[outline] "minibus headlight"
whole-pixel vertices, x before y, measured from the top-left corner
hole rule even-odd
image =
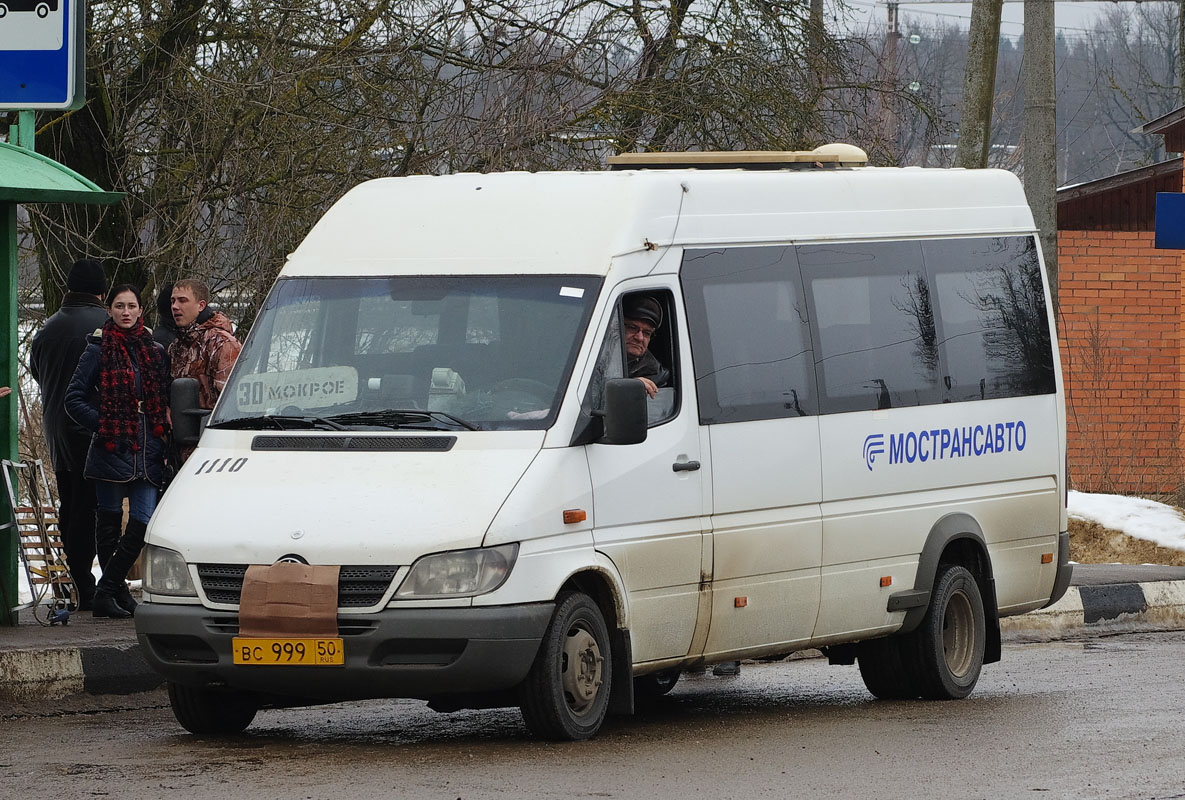
[[[451,597],[472,596],[490,592],[498,588],[507,578],[517,556],[518,544],[514,543],[496,547],[446,552],[426,556],[416,561],[396,592],[396,597],[402,598]]]
[[[197,594],[186,563],[182,555],[173,550],[149,544],[145,549],[143,562],[144,566],[144,590],[152,594],[195,597]]]

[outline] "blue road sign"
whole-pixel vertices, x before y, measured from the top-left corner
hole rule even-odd
[[[1155,249],[1185,249],[1185,194],[1172,192],[1157,192],[1156,196],[1155,213]]]
[[[77,108],[83,104],[85,82],[83,77],[85,37],[83,31],[83,0],[0,0],[0,110],[49,109]]]

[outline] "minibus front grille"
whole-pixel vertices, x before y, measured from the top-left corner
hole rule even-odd
[[[256,435],[252,441],[252,451],[294,451],[409,452],[445,452],[451,450],[456,441],[456,436],[332,436]]]
[[[382,600],[400,567],[394,566],[344,565],[339,568],[338,597],[338,608],[365,608],[375,606]],[[197,564],[197,570],[203,591],[210,602],[220,604],[239,605],[247,564]]]

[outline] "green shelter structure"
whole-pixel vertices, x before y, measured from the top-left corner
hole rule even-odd
[[[124,197],[122,193],[105,191],[96,184],[61,164],[32,150],[32,136],[12,126],[18,144],[0,142],[0,268],[3,274],[0,284],[0,386],[13,387],[14,393],[0,400],[0,458],[16,461],[18,457],[17,390],[18,372],[17,294],[18,280],[17,247],[17,208],[19,204],[50,203],[116,204]],[[10,508],[6,492],[0,492],[0,626],[11,626],[17,623],[17,604],[18,537],[14,511]]]

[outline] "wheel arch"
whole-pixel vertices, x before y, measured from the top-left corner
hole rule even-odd
[[[916,629],[925,615],[936,578],[941,567],[947,564],[962,565],[975,576],[983,604],[987,637],[983,663],[1000,661],[1000,631],[993,570],[982,528],[971,515],[955,511],[940,518],[931,528],[919,558],[918,568],[913,588],[890,596],[888,603],[888,611],[906,610],[900,633],[907,633]]]

